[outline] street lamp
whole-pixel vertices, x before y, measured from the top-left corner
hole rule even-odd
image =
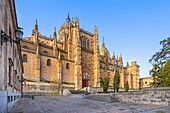
[[[3,46],[3,42],[7,42],[8,41],[13,42],[17,44],[18,44],[23,35],[22,27],[21,29],[19,26],[17,30],[15,30],[16,36],[16,40],[13,39],[4,32],[5,31],[0,30],[1,41],[0,39],[1,46],[2,44]]]

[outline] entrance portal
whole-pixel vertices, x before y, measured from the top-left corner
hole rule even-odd
[[[88,85],[88,80],[84,79],[83,78],[82,84],[82,88],[89,86]]]

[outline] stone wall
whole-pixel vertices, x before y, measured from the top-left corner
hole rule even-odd
[[[47,83],[43,82],[45,83],[41,82],[27,82],[29,81],[25,82],[25,84],[23,84],[23,92],[24,90],[23,94],[26,95],[58,95],[59,91],[59,84],[55,83]]]
[[[170,105],[170,87],[162,87],[158,88],[150,88],[144,89],[140,92],[128,92],[113,94],[113,98],[117,99],[119,101],[127,103],[143,104],[161,105]]]
[[[20,45],[9,41],[7,42],[3,42],[2,46],[0,43],[0,112],[7,112],[13,107],[16,102],[20,97],[21,87],[21,77],[23,72],[22,67],[21,57],[20,50]],[[14,0],[0,0],[0,32],[2,32],[4,33],[11,38],[11,39],[16,40],[16,31],[18,28],[18,24],[16,15],[15,2]],[[2,36],[2,35],[0,35],[0,42],[1,44]]]

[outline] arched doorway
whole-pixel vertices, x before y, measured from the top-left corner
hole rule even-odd
[[[82,88],[87,87],[88,87],[88,83],[89,77],[90,75],[87,73],[83,73],[82,84]]]

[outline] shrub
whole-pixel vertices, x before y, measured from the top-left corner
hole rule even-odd
[[[104,80],[101,76],[100,78],[100,82],[104,93],[107,93],[108,92],[109,82],[109,78],[110,77],[106,76],[105,75]]]
[[[127,80],[125,86],[125,91],[128,92],[129,88],[129,84]]]

